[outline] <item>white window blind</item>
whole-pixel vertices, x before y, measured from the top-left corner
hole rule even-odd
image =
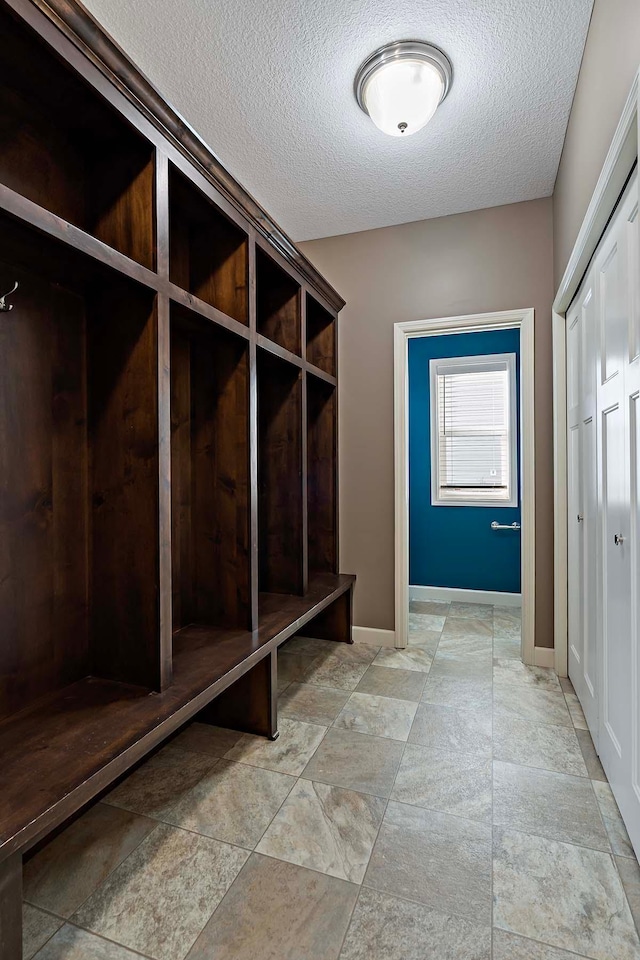
[[[432,419],[432,460],[434,456],[435,502],[485,501],[493,503],[502,502],[506,505],[512,501],[515,478],[516,450],[514,397],[515,359],[514,354],[489,357],[432,361],[432,407],[435,403],[435,415]]]

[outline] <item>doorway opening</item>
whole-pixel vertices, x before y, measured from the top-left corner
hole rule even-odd
[[[414,626],[428,627],[430,617],[468,618],[475,612],[479,621],[495,614],[503,623],[498,633],[504,640],[505,653],[516,654],[513,641],[520,640],[519,654],[524,662],[548,667],[554,651],[535,647],[535,513],[533,387],[533,309],[395,324],[396,631],[396,646],[403,648],[409,643],[411,603]],[[522,605],[522,627],[518,609]]]

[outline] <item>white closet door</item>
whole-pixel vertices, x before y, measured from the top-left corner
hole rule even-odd
[[[599,556],[602,564],[599,594],[599,619],[601,646],[600,718],[598,744],[602,761],[632,837],[640,850],[640,795],[633,787],[638,752],[634,745],[637,734],[638,696],[634,664],[637,657],[637,635],[632,638],[632,624],[637,612],[637,572],[632,570],[637,543],[631,527],[632,521],[631,493],[634,474],[631,395],[629,389],[633,381],[635,322],[634,289],[637,290],[638,276],[634,261],[633,219],[637,219],[637,183],[634,177],[606,233],[595,260],[599,347],[597,406],[599,426],[598,455]]]
[[[627,320],[625,342],[624,396],[625,419],[625,505],[624,520],[626,537],[621,554],[629,568],[629,595],[625,599],[628,621],[628,657],[623,668],[630,677],[624,688],[629,697],[627,754],[624,745],[620,765],[612,767],[612,786],[636,851],[640,851],[640,677],[639,671],[640,617],[640,247],[638,209],[638,187],[636,178],[630,188],[622,209],[622,228],[624,232],[625,260],[625,293],[627,308]]]
[[[596,410],[595,293],[593,287],[594,272],[590,271],[567,317],[568,397],[568,465],[569,487],[568,497],[569,537],[569,675],[580,699],[591,729],[598,729],[598,672],[596,604],[597,574],[595,563],[595,544],[597,533]]]

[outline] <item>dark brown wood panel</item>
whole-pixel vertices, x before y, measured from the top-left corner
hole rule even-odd
[[[172,500],[174,629],[193,622],[248,629],[251,623],[250,553],[249,544],[249,380],[248,348],[245,341],[215,329],[211,324],[174,307],[172,315]]]
[[[257,321],[258,332],[296,355],[301,355],[301,312],[300,308],[301,292],[298,283],[261,249],[256,249]]]
[[[169,188],[170,250],[170,275],[172,282],[242,323],[248,324],[248,237],[226,217],[199,191],[171,166],[170,168]]]
[[[337,454],[336,415],[336,389],[321,380],[307,375],[307,455],[308,469],[307,482],[309,566],[310,576],[320,573],[337,571],[337,505],[336,462]]]
[[[129,257],[152,269],[155,263],[155,239],[153,205],[153,148],[52,54],[49,49],[2,7],[0,11],[0,33],[3,39],[4,54],[0,62],[0,182],[115,248]]]
[[[302,389],[301,373],[298,369],[263,352],[258,353],[258,435],[259,453],[258,478],[259,500],[259,581],[261,591],[288,594],[302,593],[304,586],[303,556],[302,479]]]
[[[260,661],[195,717],[199,721],[254,734],[274,740],[278,737],[277,716],[277,654],[273,651]]]
[[[14,310],[0,314],[0,621],[2,625],[0,648],[0,716],[21,708],[48,692],[83,676],[88,666],[87,629],[87,484],[84,305],[80,296],[7,264],[0,263],[0,288],[8,290],[16,279],[21,286],[12,299]]]
[[[0,959],[5,960],[20,960],[22,956],[22,914],[23,910],[22,895],[22,858],[20,854],[15,854],[0,863]]]
[[[315,638],[340,642],[353,643],[352,628],[352,589],[343,594],[332,604],[307,623],[304,629],[305,636]]]
[[[91,573],[91,650],[92,672],[99,676],[158,689],[161,685],[159,629],[159,497],[157,383],[157,315],[154,302],[148,293],[118,283],[93,290],[89,301],[87,334],[89,366],[89,439],[91,451],[90,483],[92,516]]]
[[[0,754],[2,758],[3,789],[0,793],[0,861],[18,848],[26,849],[73,814],[262,659],[353,586],[353,576],[324,576],[311,581],[306,597],[270,595],[262,596],[260,624],[257,632],[222,630],[202,626],[188,627],[174,636],[174,683],[165,691],[151,697],[140,688],[101,680],[84,680],[0,724]]]
[[[333,315],[323,308],[314,298],[307,294],[306,299],[306,357],[308,361],[330,375],[335,376],[336,370],[336,323]]]

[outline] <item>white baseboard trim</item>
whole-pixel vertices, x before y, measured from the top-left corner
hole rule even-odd
[[[395,631],[375,628],[357,626],[353,626],[352,630],[354,643],[364,643],[393,648],[395,647]]]
[[[536,646],[534,649],[534,662],[535,666],[553,669],[555,668],[555,652],[554,648],[547,648]]]
[[[458,588],[448,588],[428,586],[414,585],[409,587],[409,599],[417,601],[441,601],[472,602],[510,606],[521,606],[522,600],[521,594],[492,591],[486,591]]]

